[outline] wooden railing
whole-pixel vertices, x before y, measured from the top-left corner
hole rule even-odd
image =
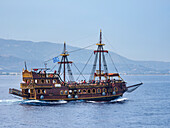
[[[29,85],[25,83],[20,83],[20,88],[23,89],[33,89],[34,88],[33,84],[29,84]]]
[[[28,94],[24,94],[24,95],[21,93],[23,92],[17,89],[12,88],[12,90],[10,87],[9,92],[11,94],[12,94],[23,97],[28,97],[29,95]]]

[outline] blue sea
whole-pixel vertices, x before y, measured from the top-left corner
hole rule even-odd
[[[8,93],[8,89],[12,87],[20,89],[19,88],[21,80],[21,76],[2,76],[1,74],[0,79],[0,128],[169,128],[170,126],[170,76],[163,76],[159,75],[151,76],[121,76],[128,82],[128,86],[129,85],[141,82],[145,83],[138,88],[138,89],[131,93],[125,93],[123,97],[114,101],[108,102],[85,102],[81,101],[73,102],[68,102],[64,101],[51,103],[41,102],[37,101],[33,103],[29,101],[25,101],[9,94]]]

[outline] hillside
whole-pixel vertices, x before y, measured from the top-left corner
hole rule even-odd
[[[44,66],[44,61],[48,60],[60,54],[63,50],[63,44],[52,43],[48,42],[34,42],[30,41],[10,40],[0,39],[0,72],[21,72],[23,67],[24,67],[24,61],[26,61],[29,69],[31,68],[40,67]],[[128,73],[145,74],[166,73],[170,73],[170,62],[148,61],[136,61],[128,59],[113,52],[109,52],[118,70],[122,73]],[[83,67],[91,55],[93,51],[91,50],[85,49],[79,51],[70,53],[69,59],[73,61],[77,66],[81,71]],[[110,59],[109,55],[106,55],[107,63],[108,63],[108,67],[112,72],[116,71]],[[93,56],[90,60],[88,65],[84,72],[87,73],[87,72],[91,71],[92,66],[94,58]],[[78,47],[73,47],[68,45],[67,48],[68,51],[79,49]],[[53,67],[55,65],[50,60],[48,64],[49,67]],[[72,66],[74,71],[76,69]]]

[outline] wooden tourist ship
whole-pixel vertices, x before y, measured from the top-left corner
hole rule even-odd
[[[127,87],[126,86],[126,82],[120,77],[119,73],[109,73],[108,70],[104,52],[105,53],[109,52],[103,48],[105,44],[102,43],[102,33],[100,30],[100,39],[99,43],[95,44],[97,45],[97,50],[94,51],[95,58],[89,81],[78,82],[74,81],[70,65],[70,64],[74,62],[68,60],[68,56],[69,56],[68,52],[66,50],[66,45],[64,42],[64,53],[60,54],[62,58],[60,62],[58,62],[59,66],[59,68],[57,72],[56,69],[53,73],[49,72],[48,73],[49,68],[39,68],[28,71],[27,68],[23,69],[22,76],[22,80],[24,80],[20,84],[21,91],[17,89],[12,88],[9,89],[9,93],[12,94],[23,97],[23,99],[31,100],[54,101],[58,101],[62,100],[69,101],[81,100],[90,101],[108,101],[116,99],[122,96],[127,91],[132,87],[136,88],[143,83],[141,83]],[[66,81],[66,68],[67,68],[69,76],[70,81]],[[61,69],[63,66],[63,80],[61,77]],[[98,70],[96,70],[97,60],[98,62]],[[103,64],[104,70],[102,70],[102,62],[103,60]],[[135,89],[131,90],[132,91]]]

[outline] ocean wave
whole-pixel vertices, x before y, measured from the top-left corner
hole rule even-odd
[[[88,103],[101,103],[99,104],[104,103],[122,103],[128,100],[127,98],[119,98],[114,100],[108,101],[85,101]]]
[[[128,98],[118,98],[118,99],[110,101],[112,103],[120,103],[124,102],[128,100]]]
[[[85,101],[88,103],[106,103],[110,101],[108,101]]]
[[[2,99],[4,100],[0,100],[0,105],[5,105],[18,104],[22,102],[22,99]]]
[[[28,105],[42,106],[54,105],[65,104],[67,103],[67,101],[63,101],[65,100],[51,102],[47,101],[33,100],[23,100],[21,103],[21,104]]]
[[[64,104],[68,102],[66,101],[64,101],[60,100],[62,101],[49,102],[45,101],[33,100],[29,100],[15,99],[2,99],[4,100],[0,100],[0,105],[7,105],[18,104],[33,105],[40,105],[38,106],[45,105],[53,105]]]
[[[56,105],[65,104],[69,102],[63,100],[57,101],[52,101],[54,102],[50,101],[46,101],[34,100],[30,100],[14,99],[2,99],[4,100],[0,100],[0,105],[8,105],[17,104],[26,105],[41,106],[45,106]],[[126,98],[120,98],[110,101],[88,101],[80,100],[74,101],[70,101],[72,104],[72,102],[75,103],[85,102],[88,103],[101,103],[99,104],[108,103],[123,103],[129,99]]]

